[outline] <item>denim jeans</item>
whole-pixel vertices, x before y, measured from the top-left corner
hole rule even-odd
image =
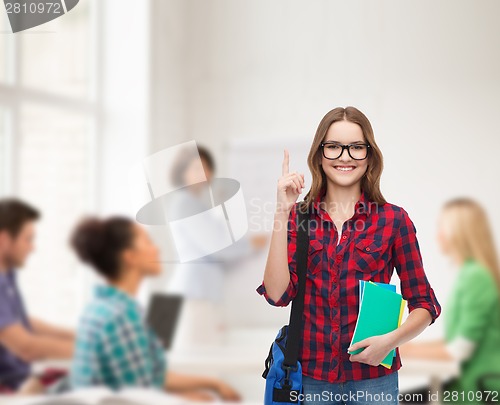
[[[320,381],[304,375],[302,384],[303,388],[303,405],[335,405],[339,404],[346,405],[354,404],[367,405],[398,404],[399,385],[398,382],[398,371],[381,377],[338,383],[330,383],[326,381]]]

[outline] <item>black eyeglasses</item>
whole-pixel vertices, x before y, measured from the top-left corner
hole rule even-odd
[[[369,144],[350,144],[344,145],[339,143],[331,142],[326,142],[319,144],[322,149],[323,155],[326,159],[333,160],[340,158],[346,148],[349,155],[352,159],[357,160],[363,160],[367,158],[368,154]]]

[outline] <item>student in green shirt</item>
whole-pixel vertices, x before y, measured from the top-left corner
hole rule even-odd
[[[499,266],[494,243],[486,213],[478,203],[468,198],[457,198],[446,203],[442,210],[439,220],[438,240],[441,249],[459,268],[446,306],[443,311],[444,325],[444,339],[426,343],[410,343],[399,347],[402,358],[416,357],[438,360],[455,360],[460,362],[460,375],[444,384],[439,396],[442,403],[486,403],[489,399],[492,403],[500,402],[500,277]],[[418,391],[424,394],[424,402],[428,394],[428,388]],[[413,399],[412,403],[419,402]]]

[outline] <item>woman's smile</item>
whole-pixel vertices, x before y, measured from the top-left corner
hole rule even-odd
[[[334,167],[337,171],[344,172],[352,172],[356,167],[356,166],[338,165],[334,166]]]

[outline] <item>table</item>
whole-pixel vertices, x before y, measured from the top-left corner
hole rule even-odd
[[[167,359],[170,369],[181,373],[223,375],[235,375],[240,374],[255,375],[259,385],[256,389],[262,390],[264,381],[261,377],[264,366],[264,361],[268,354],[269,347],[261,343],[249,344],[247,341],[245,345],[239,345],[234,343],[223,346],[206,346],[167,352]],[[422,376],[430,379],[431,393],[438,392],[441,388],[443,382],[460,374],[459,362],[426,360],[404,358],[402,367],[399,371],[399,376]],[[48,366],[69,366],[68,362],[45,362],[37,364],[36,369]]]
[[[440,391],[442,387],[442,383],[447,380],[454,377],[458,377],[460,373],[460,363],[456,361],[432,360],[402,358],[403,365],[399,371],[400,376],[410,376],[415,375],[422,376],[426,376],[430,378],[430,386],[431,394]],[[432,400],[431,403],[438,403],[440,402]]]

